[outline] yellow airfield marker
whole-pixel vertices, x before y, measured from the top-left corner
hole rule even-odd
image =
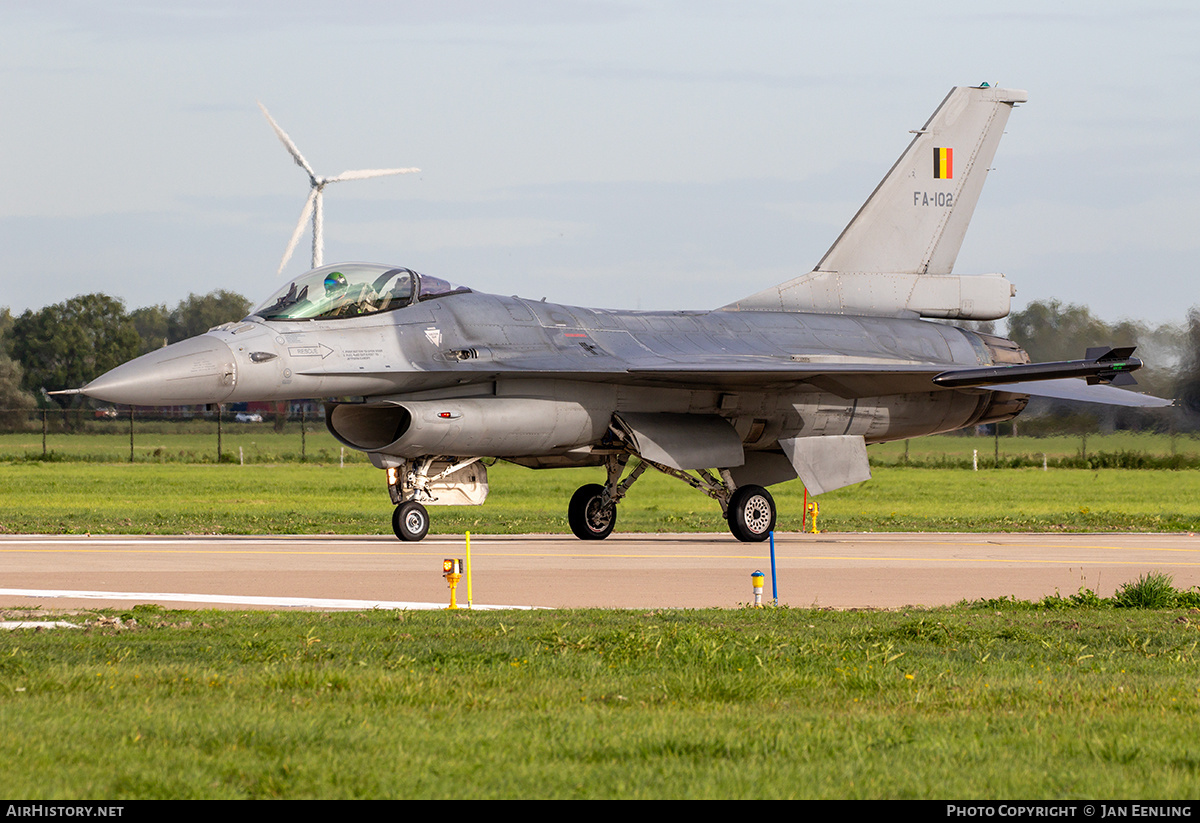
[[[472,590],[471,561],[470,556],[470,531],[465,531],[465,554],[466,564],[468,609],[473,607]]]
[[[443,576],[447,581],[451,591],[451,601],[446,610],[457,610],[459,607],[456,600],[456,588],[462,577],[463,560],[459,559],[445,559],[443,562]]]

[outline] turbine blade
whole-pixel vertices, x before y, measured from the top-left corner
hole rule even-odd
[[[338,175],[330,178],[326,178],[323,182],[327,183],[348,180],[366,179],[376,177],[420,172],[420,168],[406,168],[402,169],[380,169],[349,171],[345,171]]]
[[[308,173],[311,179],[316,180],[316,174],[300,152],[298,148],[288,135],[282,129],[271,116],[263,104],[258,101],[259,106],[280,140],[292,156],[296,163]]]
[[[293,254],[312,211],[314,204],[319,192],[318,188],[313,188],[304,206],[298,223],[288,244],[277,272],[277,276],[281,273]]]

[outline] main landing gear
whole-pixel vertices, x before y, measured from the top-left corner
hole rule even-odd
[[[755,485],[747,485],[736,488],[730,497],[726,511],[726,516],[730,530],[737,539],[744,542],[760,542],[766,539],[774,528],[776,520],[776,509],[772,496],[765,488]]]
[[[702,468],[694,475],[641,458],[623,482],[620,478],[630,458],[629,454],[609,455],[606,461],[608,476],[606,485],[590,484],[580,487],[572,496],[568,509],[568,519],[572,532],[582,540],[598,540],[606,538],[615,528],[617,517],[616,506],[636,480],[649,466],[684,481],[718,501],[734,537],[743,542],[760,542],[767,539],[776,522],[776,508],[773,498],[765,488],[755,485],[736,486],[728,471],[722,471],[720,479]]]
[[[572,532],[581,540],[598,540],[606,538],[614,529],[616,522],[616,504],[608,498],[605,486],[594,484],[590,484],[581,487],[574,493],[568,507],[568,519]]]

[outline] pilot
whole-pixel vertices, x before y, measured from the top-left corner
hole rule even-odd
[[[373,313],[376,309],[375,303],[379,296],[369,284],[360,284],[355,289],[351,289],[345,275],[339,271],[329,272],[324,281],[326,297],[332,307],[322,314],[329,317],[356,316]]]
[[[327,294],[331,297],[336,297],[340,291],[346,288],[348,284],[344,274],[337,271],[333,271],[326,275],[324,282],[324,286]]]

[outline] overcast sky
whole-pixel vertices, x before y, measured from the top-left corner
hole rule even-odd
[[[321,175],[365,168],[420,166],[422,174],[334,184],[325,190],[325,261],[362,260],[403,265],[484,291],[583,305],[645,309],[717,307],[811,269],[951,87],[985,82],[1029,91],[1029,102],[1013,112],[956,267],[957,273],[1005,272],[1018,288],[1016,307],[1046,297],[1087,304],[1103,318],[1179,322],[1200,299],[1195,272],[1200,233],[1200,6],[1192,2],[842,3],[577,0],[429,0],[376,2],[4,0],[0,7],[0,163],[4,169],[0,205],[0,304],[19,312],[96,291],[117,295],[130,309],[218,289],[232,289],[258,302],[285,282],[275,272],[309,190],[307,178],[291,161],[255,104],[261,100]],[[312,253],[306,234],[285,274],[303,272]]]

